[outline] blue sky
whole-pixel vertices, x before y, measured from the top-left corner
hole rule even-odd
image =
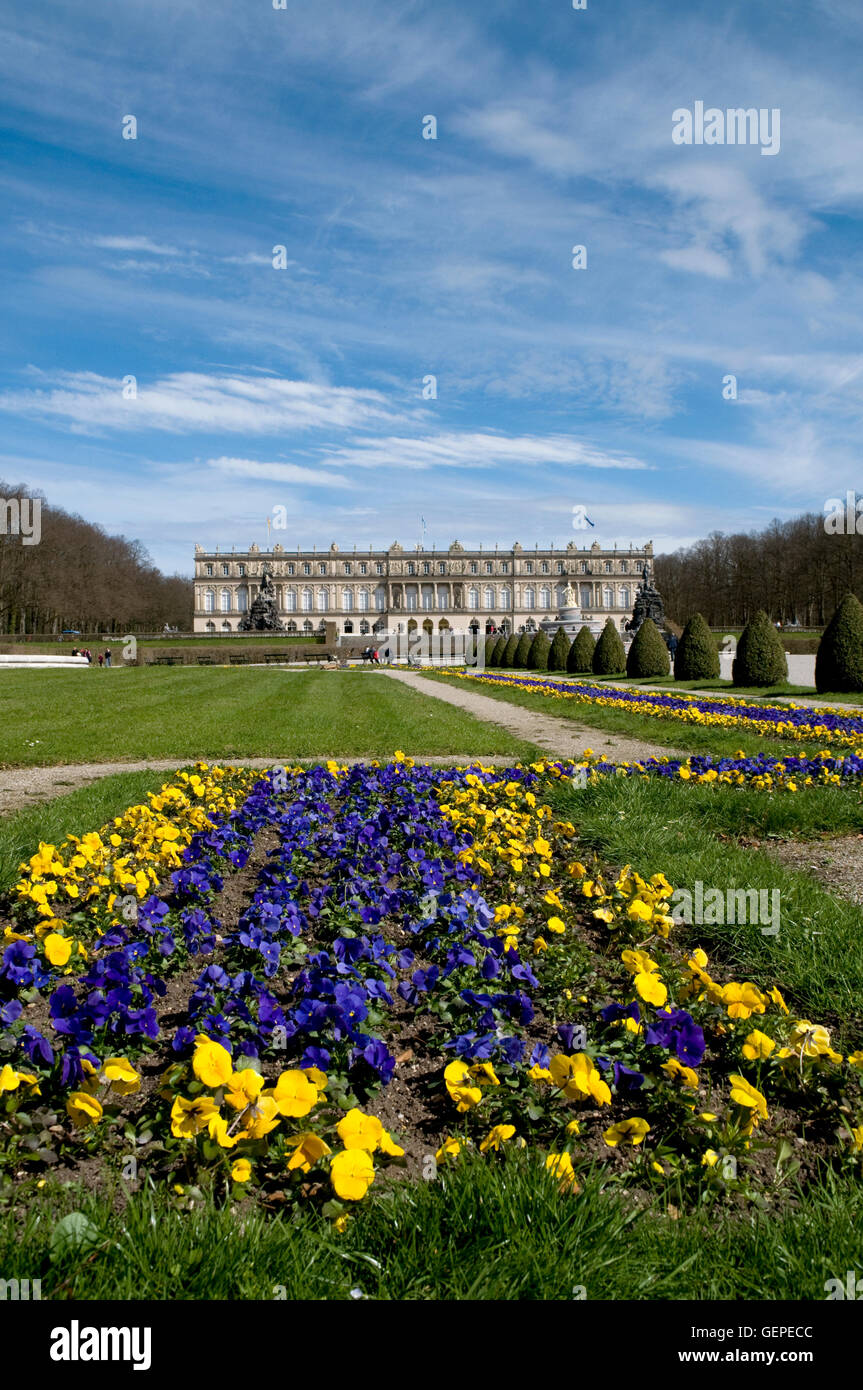
[[[565,0],[438,3],[273,0],[56,0],[49,7],[14,1],[0,24],[3,225],[0,231],[0,477],[41,487],[50,500],[144,543],[162,568],[190,572],[193,546],[267,544],[266,516],[286,507],[285,546],[416,544],[423,515],[429,544],[643,543],[670,550],[715,530],[750,529],[822,504],[858,484],[863,375],[860,230],[863,201],[863,9],[858,0],[773,0],[770,5],[591,0],[582,12]],[[780,109],[781,147],[768,158],[757,145],[675,145],[671,113],[694,105]],[[574,506],[585,507],[595,529],[573,530]],[[572,246],[587,246],[587,268],[572,269]],[[137,140],[122,139],[124,116],[136,116]],[[422,139],[424,116],[437,118],[437,140]],[[722,399],[726,375],[737,376],[737,400]],[[422,398],[426,376],[437,377],[437,399]],[[122,380],[134,375],[138,398],[124,399]],[[273,268],[273,247],[286,247],[286,269]]]

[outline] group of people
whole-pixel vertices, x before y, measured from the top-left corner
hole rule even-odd
[[[368,661],[374,664],[380,664],[378,649],[368,646],[362,650],[362,659],[364,663]]]
[[[112,654],[110,649],[105,649],[105,652],[99,652],[96,657],[99,667],[103,667],[110,668]],[[86,658],[88,664],[92,664],[94,659],[92,651],[86,648],[82,649],[72,648],[71,656],[82,656]]]

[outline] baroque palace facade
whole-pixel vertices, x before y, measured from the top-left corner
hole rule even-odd
[[[407,550],[396,542],[387,551],[359,550],[343,551],[334,543],[325,551],[288,551],[278,544],[264,552],[254,543],[247,552],[211,552],[195,545],[195,632],[234,633],[258,592],[263,571],[269,570],[276,591],[279,613],[286,632],[302,635],[323,631],[326,622],[335,622],[340,634],[359,635],[417,631],[489,632],[533,629],[561,609],[565,588],[571,583],[585,618],[612,618],[620,631],[631,614],[637,588],[645,563],[652,575],[653,542],[638,548],[605,550],[597,543],[581,548],[571,541],[564,549],[525,549],[517,542],[508,550],[465,549],[456,539],[446,551],[418,548]]]

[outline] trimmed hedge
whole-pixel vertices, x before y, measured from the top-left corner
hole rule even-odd
[[[529,662],[529,654],[534,635],[531,631],[526,631],[519,637],[513,666],[518,669],[527,669]]]
[[[566,670],[571,673],[587,673],[592,671],[592,659],[596,644],[596,640],[588,627],[584,625],[573,640],[568,653]]]
[[[700,613],[696,612],[687,622],[678,643],[674,663],[674,675],[676,680],[718,679],[720,675],[720,663],[717,643],[704,618]]]
[[[779,634],[764,611],[759,609],[745,628],[738,643],[736,654],[732,667],[732,681],[736,686],[768,687],[787,680],[787,660]]]
[[[623,643],[612,619],[608,618],[593,652],[591,669],[595,675],[608,675],[623,674],[626,666],[626,657]]]
[[[820,642],[815,663],[815,682],[818,692],[851,692],[863,690],[863,606],[855,596],[849,593],[843,598],[826,627]]]
[[[513,634],[506,640],[499,666],[511,669],[517,665],[517,653],[519,645],[519,638],[517,634]]]
[[[563,627],[559,627],[551,644],[548,660],[548,671],[562,672],[566,671],[570,644]]]
[[[662,637],[653,621],[647,617],[638,629],[628,651],[626,662],[626,672],[632,678],[646,678],[669,675],[670,661],[668,650]]]
[[[551,644],[545,633],[540,630],[535,635],[531,643],[528,658],[528,668],[541,671],[547,670]]]

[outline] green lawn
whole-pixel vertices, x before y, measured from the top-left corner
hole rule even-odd
[[[560,699],[493,684],[489,681],[472,681],[438,672],[421,674],[430,681],[439,681],[545,715],[573,721],[580,726],[602,732],[635,738],[662,748],[675,749],[694,754],[712,753],[716,756],[732,756],[741,749],[745,756],[753,756],[760,752],[778,756],[816,751],[821,745],[816,740],[794,741],[773,740],[758,735],[745,727],[733,728],[693,725],[668,717],[641,715],[623,710],[565,699]],[[500,674],[519,676],[518,672],[505,671]],[[537,672],[525,673],[535,677]]]
[[[0,767],[31,766],[84,762],[177,758],[180,765],[202,758],[260,757],[318,758],[332,756],[386,756],[401,748],[410,755],[443,755],[537,757],[539,750],[493,726],[378,674],[363,670],[298,672],[281,670],[180,667],[0,672]]]
[[[690,946],[718,952],[724,966],[739,979],[750,979],[767,987],[778,983],[791,1009],[812,1020],[830,1023],[856,1047],[863,1033],[863,909],[844,898],[832,895],[814,877],[785,867],[765,851],[740,846],[739,837],[815,839],[822,835],[863,831],[863,803],[859,792],[851,788],[811,788],[792,794],[610,778],[581,791],[563,782],[556,796],[557,810],[576,825],[580,840],[613,866],[629,863],[645,877],[661,870],[675,888],[693,889],[697,880],[708,888],[753,888],[779,892],[779,934],[766,936],[755,924],[707,924],[685,928]]]
[[[373,1192],[340,1236],[322,1217],[268,1218],[253,1207],[236,1212],[205,1197],[183,1212],[169,1196],[144,1193],[129,1198],[119,1217],[110,1196],[77,1191],[50,1180],[22,1216],[0,1203],[0,1264],[5,1278],[42,1278],[41,1299],[274,1300],[499,1300],[556,1301],[717,1299],[728,1300],[824,1300],[826,1280],[861,1268],[859,1231],[863,1216],[863,1188],[854,1176],[829,1179],[798,1193],[784,1213],[718,1210],[679,1214],[674,1191],[640,1206],[600,1184],[601,1166],[586,1180],[580,1195],[561,1195],[541,1167],[514,1149],[502,1157],[470,1159],[434,1181],[400,1182]],[[95,1228],[85,1256],[73,1250],[52,1256],[50,1236],[63,1214],[80,1209]]]

